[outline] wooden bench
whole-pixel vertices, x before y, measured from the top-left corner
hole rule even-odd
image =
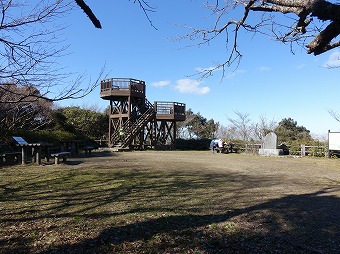
[[[84,147],[85,155],[85,156],[90,155],[91,155],[92,150],[96,148],[93,146],[86,146]]]
[[[1,153],[0,155],[1,159],[0,161],[0,165],[5,163],[4,162],[4,160],[6,164],[17,162],[19,162],[22,154],[21,152],[4,152],[6,153]]]
[[[64,163],[67,161],[67,156],[71,154],[71,152],[60,152],[58,153],[52,153],[51,156],[55,158],[55,164],[59,164],[59,159],[62,158]]]

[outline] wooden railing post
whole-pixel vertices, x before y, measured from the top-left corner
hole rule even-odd
[[[301,144],[301,156],[303,156],[304,157],[306,153],[306,149],[305,144]]]

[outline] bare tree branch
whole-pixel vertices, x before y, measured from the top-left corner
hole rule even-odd
[[[226,53],[225,61],[217,64],[212,68],[207,69],[202,72],[198,73],[202,78],[209,76],[216,70],[222,70],[236,64],[236,69],[242,57],[242,55],[239,45],[240,36],[242,32],[249,32],[267,35],[278,41],[289,44],[293,53],[293,43],[306,47],[306,53],[311,54],[318,55],[340,46],[340,41],[336,40],[340,33],[340,5],[323,0],[270,0],[242,1],[235,0],[215,1],[206,1],[205,7],[215,18],[215,23],[209,25],[212,28],[201,28],[185,25],[180,26],[190,31],[184,35],[176,38],[178,40],[186,40],[190,41],[191,46],[199,46],[210,43],[220,37],[225,35]],[[240,6],[244,8],[243,16],[237,18]],[[256,12],[264,14],[259,17],[251,14]],[[278,14],[284,14],[285,20],[281,17],[277,20]]]
[[[312,32],[314,39],[308,44],[305,46],[308,48],[307,53],[317,55],[321,54],[329,50],[339,46],[339,42],[332,43],[330,42],[340,34],[340,6],[323,0],[316,0],[312,1],[306,0],[295,1],[283,0],[267,0],[256,6],[251,7],[251,10],[255,11],[270,12],[292,13],[297,15],[299,19],[295,28],[291,27],[296,31],[293,33],[289,33],[295,36],[299,33],[304,34],[307,32],[307,28],[312,21],[309,17],[315,17],[321,21],[330,21],[330,24],[320,31],[314,30]],[[298,40],[299,36],[295,39]]]
[[[153,24],[150,18],[149,17],[148,12],[154,12],[154,7],[151,6],[148,2],[149,1],[141,0],[133,0],[134,3],[138,2],[141,9],[143,10],[144,14],[149,22],[151,26],[157,30],[157,29]]]
[[[21,1],[15,0],[8,0],[6,1],[0,1],[0,29],[1,33],[0,38],[0,91],[8,92],[8,88],[4,84],[13,84],[19,87],[25,87],[34,86],[40,92],[31,94],[29,100],[33,97],[37,99],[44,99],[50,101],[57,101],[65,99],[74,99],[83,97],[92,91],[99,83],[99,81],[103,74],[103,69],[101,70],[95,83],[89,82],[88,86],[84,86],[84,75],[78,75],[73,83],[67,82],[73,74],[59,67],[57,59],[65,54],[68,46],[58,38],[64,28],[56,25],[58,20],[66,12],[71,11],[73,1],[57,0],[45,0],[35,1],[36,5],[27,5]],[[20,97],[18,93],[24,90],[17,89],[12,91],[15,96],[7,101],[0,101],[0,103],[17,103],[27,101],[28,97],[27,90]]]
[[[340,122],[340,114],[337,112],[333,110],[328,110],[329,114],[337,121]]]
[[[96,17],[89,6],[82,0],[75,0],[75,1],[77,4],[85,13],[89,18],[95,27],[101,29],[102,27],[100,22]]]
[[[100,21],[97,18],[90,7],[82,0],[75,0],[76,4],[81,8],[91,21],[96,28],[102,28]],[[144,14],[149,22],[151,26],[157,30],[157,29],[153,24],[150,18],[149,17],[148,12],[152,12],[154,11],[154,7],[153,7],[145,0],[133,0],[133,3],[138,3]]]

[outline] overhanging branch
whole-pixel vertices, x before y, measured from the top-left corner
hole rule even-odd
[[[102,27],[100,22],[96,17],[89,6],[82,0],[75,0],[75,1],[77,4],[85,13],[89,18],[95,27],[101,29],[99,28],[103,28]]]

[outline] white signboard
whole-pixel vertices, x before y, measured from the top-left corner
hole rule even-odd
[[[329,141],[329,150],[340,150],[340,132],[330,132],[328,133],[329,135],[328,134]]]

